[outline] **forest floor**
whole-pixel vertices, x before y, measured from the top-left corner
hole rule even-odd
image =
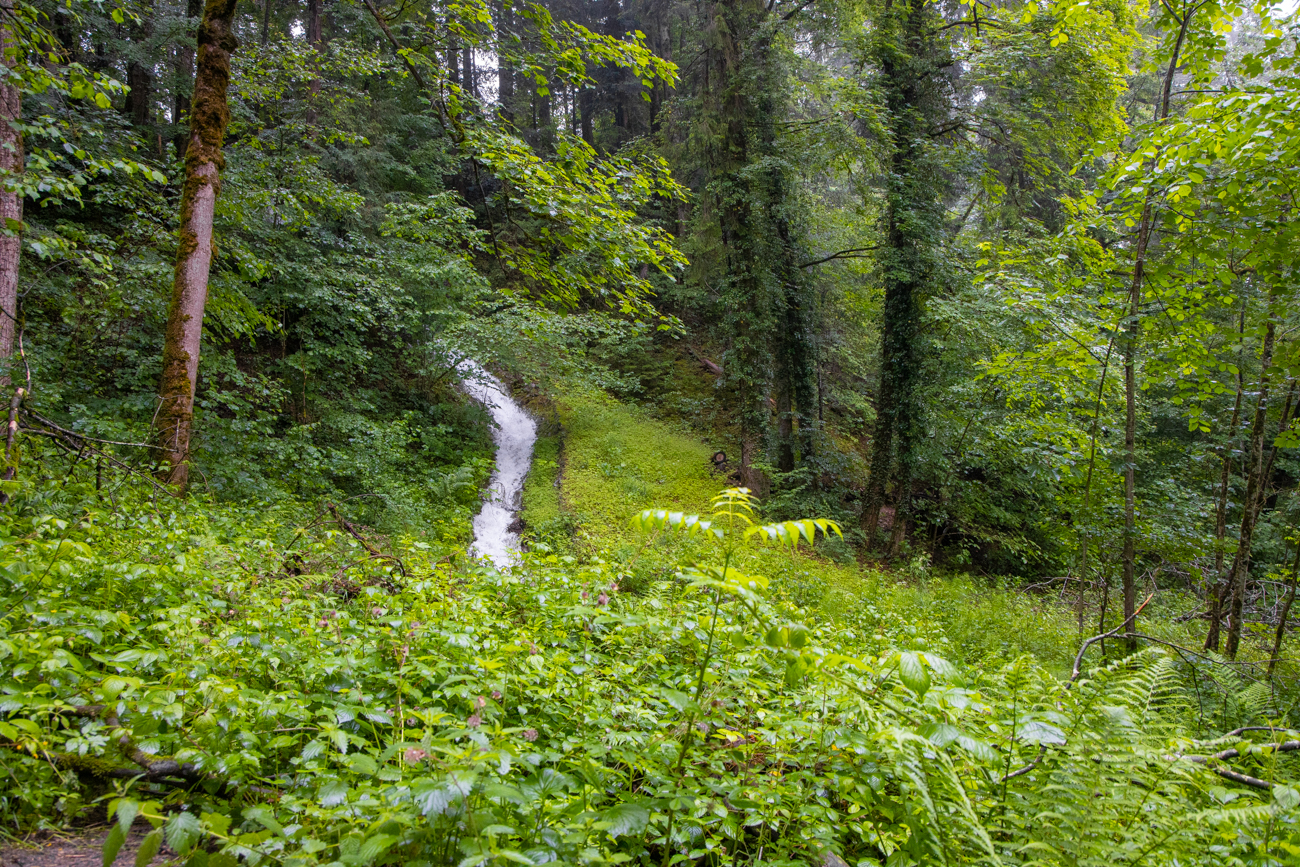
[[[103,863],[103,845],[111,826],[97,826],[55,835],[33,835],[26,840],[0,847],[0,867],[100,867]],[[113,863],[117,865],[135,864],[137,854],[143,840],[152,829],[147,822],[137,821]],[[148,864],[154,866],[172,864],[177,858],[164,846]]]

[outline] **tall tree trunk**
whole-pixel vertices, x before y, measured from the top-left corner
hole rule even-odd
[[[1136,436],[1136,358],[1140,336],[1140,302],[1146,253],[1151,230],[1151,204],[1149,198],[1142,213],[1135,255],[1135,261],[1128,299],[1128,320],[1125,325],[1124,371],[1126,414],[1125,425],[1124,532],[1122,554],[1122,574],[1123,612],[1127,626],[1125,631],[1129,652],[1137,649],[1135,613],[1136,609],[1135,494]]]
[[[269,34],[272,5],[272,0],[262,0],[262,12],[260,42],[262,46],[266,45],[269,39]]]
[[[1214,579],[1209,586],[1206,599],[1208,623],[1207,635],[1204,644],[1205,649],[1219,650],[1223,602],[1226,594],[1226,576],[1224,569],[1228,500],[1233,456],[1233,446],[1237,436],[1244,391],[1244,380],[1243,375],[1244,361],[1243,352],[1239,351],[1236,379],[1236,389],[1232,414],[1229,426],[1229,439],[1225,447],[1222,459],[1218,500],[1216,506],[1216,534]],[[1246,309],[1246,294],[1243,290],[1238,329],[1239,340],[1244,348],[1244,336]]]
[[[880,265],[884,287],[879,384],[863,527],[869,547],[875,547],[880,514],[888,496],[895,502],[894,526],[906,531],[921,414],[917,392],[920,373],[920,297],[934,270],[933,248],[942,223],[942,191],[937,180],[941,172],[925,144],[932,119],[923,112],[935,73],[945,62],[933,37],[933,11],[919,0],[906,0],[886,8],[889,19],[882,23],[875,49],[894,146],[886,196],[886,241]],[[897,549],[902,541],[891,538],[889,549]]]
[[[182,493],[188,485],[193,414],[203,321],[213,251],[213,224],[216,199],[220,188],[220,172],[224,164],[222,147],[230,116],[227,93],[230,77],[230,55],[238,46],[232,26],[237,0],[208,0],[199,30],[196,80],[185,163],[186,176],[181,198],[179,241],[172,296],[164,345],[160,405],[155,421],[162,450],[162,475]]]
[[[515,118],[514,111],[515,89],[515,76],[514,63],[499,51],[498,56],[498,97],[500,117],[508,124],[513,125]],[[504,0],[499,4],[498,21],[498,31],[500,35],[500,41],[503,45],[509,43],[513,34],[513,17],[512,0]]]
[[[578,93],[578,101],[580,116],[580,126],[582,139],[591,147],[595,147],[593,119],[595,108],[595,93],[593,89],[583,86]]]
[[[20,193],[0,187],[0,386],[8,386],[12,383],[11,371],[17,326],[18,281],[21,244],[21,224],[23,213],[23,201]],[[14,186],[24,170],[23,138],[15,123],[21,120],[21,94],[17,87],[5,81],[0,87],[0,172],[6,180],[5,187]],[[18,47],[8,27],[0,27],[0,48],[3,52],[3,62],[11,69],[16,68]],[[13,9],[13,0],[0,0],[0,23],[8,21]]]
[[[173,143],[178,159],[184,160],[188,137],[186,133],[191,97],[193,91],[195,48],[188,38],[177,46],[177,61],[178,85],[175,92],[173,120],[178,130],[174,138]],[[187,18],[194,20],[197,32],[198,21],[203,13],[203,0],[187,0]]]
[[[1295,558],[1292,564],[1290,581],[1286,597],[1278,619],[1272,650],[1270,654],[1266,674],[1270,679],[1273,675],[1276,663],[1280,655],[1288,619],[1296,595],[1297,583],[1300,578],[1300,535],[1297,535],[1296,542],[1297,548]]]
[[[1136,595],[1136,538],[1135,513],[1136,433],[1136,361],[1140,340],[1140,305],[1147,253],[1154,226],[1153,213],[1154,191],[1149,189],[1146,195],[1135,244],[1133,273],[1129,288],[1127,304],[1129,316],[1125,329],[1124,369],[1126,416],[1125,426],[1124,521],[1125,528],[1122,552],[1122,573],[1126,644],[1130,652],[1137,650]],[[1184,8],[1184,13],[1163,81],[1162,91],[1154,113],[1155,122],[1162,125],[1168,118],[1174,77],[1193,12]]]
[[[1269,372],[1272,364],[1276,327],[1274,311],[1270,310],[1261,355],[1261,376],[1254,418],[1250,436],[1250,453],[1239,543],[1227,580],[1230,603],[1228,629],[1224,653],[1231,659],[1236,659],[1241,637],[1246,584],[1250,569],[1251,549],[1259,511],[1254,507],[1263,480],[1264,446],[1269,388]],[[1274,301],[1270,295],[1270,308]]]
[[[128,64],[127,75],[127,82],[129,89],[126,97],[124,112],[137,128],[146,127],[153,122],[152,100],[153,73],[149,67],[137,61],[132,61]]]
[[[473,48],[467,45],[461,49],[462,76],[463,84],[466,91],[471,95],[477,97],[478,93],[477,76],[476,78],[473,52]]]
[[[321,85],[319,70],[319,58],[323,51],[324,45],[322,35],[322,29],[320,0],[307,0],[306,40],[309,46],[317,53],[312,62],[313,75],[308,87],[308,105],[306,113],[306,122],[314,125],[318,119],[318,111],[316,105],[319,96]]]

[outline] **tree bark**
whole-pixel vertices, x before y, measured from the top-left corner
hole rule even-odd
[[[1231,659],[1235,659],[1240,644],[1246,582],[1250,569],[1251,549],[1259,511],[1254,506],[1263,480],[1264,446],[1269,388],[1269,370],[1272,364],[1276,327],[1275,317],[1271,309],[1261,352],[1261,378],[1250,440],[1250,458],[1239,543],[1227,580],[1230,601],[1228,629],[1224,653]]]
[[[1124,374],[1126,415],[1125,426],[1125,461],[1124,480],[1125,522],[1122,555],[1122,575],[1123,613],[1127,623],[1126,643],[1130,653],[1137,650],[1135,614],[1136,609],[1135,588],[1136,579],[1135,520],[1136,408],[1136,358],[1140,335],[1139,310],[1146,252],[1151,229],[1151,206],[1149,197],[1142,214],[1128,299],[1128,320],[1125,326]]]
[[[208,0],[199,30],[196,82],[185,162],[186,176],[181,198],[179,244],[175,267],[173,291],[164,343],[160,405],[156,420],[157,434],[163,449],[161,475],[182,494],[188,485],[194,399],[196,390],[203,318],[206,303],[211,262],[214,254],[213,231],[215,204],[220,188],[220,172],[224,164],[222,145],[230,117],[227,94],[230,77],[230,55],[238,46],[232,26],[237,0]]]
[[[128,91],[123,112],[131,119],[132,124],[138,128],[152,124],[152,97],[153,74],[149,67],[137,61],[132,61],[128,64],[127,75]]]
[[[10,367],[14,351],[17,320],[18,283],[21,243],[21,224],[23,213],[23,202],[20,193],[0,188],[0,386],[10,386],[12,380]],[[21,95],[16,85],[0,83],[0,176],[5,177],[5,187],[12,186],[24,171],[24,156],[22,135],[13,123],[21,119]],[[18,46],[10,29],[0,27],[0,49],[3,53],[3,61],[12,71],[18,64]],[[0,0],[0,21],[7,21],[13,10],[12,0]]]

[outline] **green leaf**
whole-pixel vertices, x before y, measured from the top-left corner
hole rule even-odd
[[[146,867],[157,854],[161,846],[163,838],[162,829],[155,829],[144,838],[136,855],[135,862],[135,867]]]
[[[180,812],[173,815],[164,826],[166,840],[168,847],[177,853],[183,855],[196,845],[202,833],[200,823],[197,817],[187,812]]]
[[[124,834],[129,831],[139,813],[140,807],[139,803],[132,799],[124,798],[116,802],[115,809],[115,813],[118,825]]]
[[[688,708],[692,706],[692,702],[690,698],[686,693],[676,690],[667,688],[662,688],[660,692],[661,697],[676,710],[680,712],[686,712]]]
[[[367,839],[361,846],[356,855],[357,863],[364,864],[371,864],[398,840],[396,836],[385,834],[377,834]]]
[[[283,828],[268,808],[263,806],[256,806],[245,808],[243,812],[244,817],[255,820],[265,828],[279,835],[283,836],[284,832]]]
[[[369,776],[374,775],[378,769],[378,765],[374,757],[367,754],[359,753],[346,758],[345,762],[350,769],[357,773]]]
[[[125,840],[125,835],[120,824],[115,824],[107,836],[103,845],[103,867],[112,867],[113,864]]]
[[[1021,725],[1016,732],[1017,736],[1026,742],[1053,745],[1062,745],[1066,743],[1066,738],[1061,729],[1047,723],[1039,721],[1029,721]]]
[[[334,807],[346,802],[350,787],[342,781],[333,780],[323,783],[318,789],[317,798],[322,807]]]
[[[962,732],[953,725],[942,723],[931,723],[920,728],[917,733],[926,738],[937,747],[945,747],[957,740],[961,737]]]
[[[621,803],[603,811],[598,816],[598,821],[605,824],[607,833],[614,838],[622,836],[637,835],[643,833],[649,821],[650,815],[648,810],[642,805],[635,803]]]
[[[898,666],[900,681],[909,689],[921,697],[927,692],[931,684],[931,679],[928,669],[916,653],[906,652],[900,654]]]

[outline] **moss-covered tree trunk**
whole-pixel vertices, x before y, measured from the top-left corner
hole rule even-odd
[[[159,409],[156,418],[157,433],[162,450],[162,477],[183,492],[188,482],[193,413],[204,311],[207,298],[210,268],[214,253],[213,230],[215,204],[220,187],[220,173],[224,164],[222,145],[230,117],[227,94],[230,77],[230,58],[237,45],[232,26],[237,0],[207,0],[198,34],[197,67],[185,161],[185,181],[181,196],[179,244],[175,266],[173,291],[165,337]]]
[[[22,219],[22,195],[10,189],[24,169],[23,144],[22,136],[15,124],[21,117],[21,96],[17,87],[7,81],[0,85],[0,170],[7,181],[0,191],[0,386],[11,384],[10,365],[14,353],[17,319],[18,280],[21,240],[19,229]],[[0,48],[3,52],[3,62],[12,70],[17,64],[18,45],[8,27],[0,27]],[[0,22],[8,22],[13,14],[13,0],[0,0]]]

